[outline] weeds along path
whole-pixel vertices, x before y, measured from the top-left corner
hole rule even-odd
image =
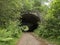
[[[31,33],[24,33],[22,37],[19,41],[17,45],[49,45],[45,43],[45,42],[37,40]]]

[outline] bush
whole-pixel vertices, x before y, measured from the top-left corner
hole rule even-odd
[[[59,14],[60,8],[60,0],[53,0],[51,4],[51,6],[47,13],[44,17],[43,20],[45,20],[41,23],[43,24],[40,24],[39,28],[36,30],[39,31],[35,33],[38,33],[38,35],[44,38],[53,38],[60,39],[59,36],[60,38],[60,27],[59,29],[60,25],[60,12]]]
[[[19,26],[18,26],[20,22],[19,20],[20,16],[20,10],[22,6],[20,2],[20,0],[0,0],[0,45],[15,45],[15,44],[17,40],[21,35],[22,32]]]

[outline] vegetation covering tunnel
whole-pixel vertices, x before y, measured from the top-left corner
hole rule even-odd
[[[40,18],[38,14],[34,13],[26,13],[22,14],[22,25],[27,25],[29,29],[28,28],[27,32],[32,32],[38,27],[38,23],[40,20]]]

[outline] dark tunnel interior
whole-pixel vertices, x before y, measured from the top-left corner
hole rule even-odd
[[[31,14],[23,14],[21,20],[22,18],[22,25],[26,25],[30,28],[29,29],[28,31],[25,32],[33,32],[38,26],[38,21],[40,21],[40,20],[39,16],[38,16]]]

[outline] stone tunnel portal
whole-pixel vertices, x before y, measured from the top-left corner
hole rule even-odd
[[[22,17],[22,25],[27,25],[29,28],[30,29],[26,32],[33,32],[38,26],[38,21],[40,21],[40,17],[33,14],[23,14]]]

